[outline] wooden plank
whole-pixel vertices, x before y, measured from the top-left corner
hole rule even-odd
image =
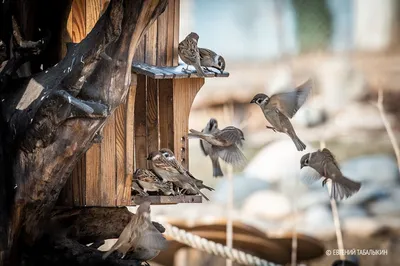
[[[154,23],[149,27],[145,37],[146,39],[145,58],[145,63],[152,65],[155,65],[157,61],[157,21]]]
[[[85,200],[83,204],[85,206],[101,206],[101,197],[100,174],[100,153],[101,149],[100,148],[100,144],[93,144],[91,148],[87,151],[85,156],[86,164],[85,174],[80,176],[81,178],[85,178]],[[74,191],[75,193],[75,186]]]
[[[174,67],[166,67],[150,65],[145,63],[136,63],[138,62],[132,64],[132,71],[136,73],[145,75],[154,79],[169,79],[196,78],[200,78],[195,71],[194,67],[189,66],[189,70],[194,73],[187,73],[182,70],[187,66],[182,64]],[[205,72],[207,78],[222,77],[229,77],[229,72],[220,73],[216,71],[205,71]]]
[[[137,87],[136,89],[134,118],[135,122],[134,126],[135,130],[135,142],[134,140],[135,148],[135,168],[146,168],[147,164],[147,156],[148,154],[146,142],[147,139],[146,128],[146,76],[142,75],[137,75]]]
[[[101,147],[101,157],[100,171],[101,175],[96,178],[100,179],[101,195],[101,206],[115,206],[116,202],[116,149],[115,145],[116,139],[115,130],[116,116],[115,118],[116,113],[114,112],[107,120],[103,132],[103,139],[100,145]]]
[[[135,54],[133,60],[133,62],[145,62],[145,46],[146,40],[145,36],[143,36],[136,49]]]
[[[160,15],[155,23],[157,23],[157,52],[156,65],[159,66],[166,66],[167,64],[167,55],[168,35],[167,37],[168,31],[168,9],[169,11],[168,5],[167,7],[163,14]]]
[[[132,71],[139,74],[142,74],[155,79],[164,78],[165,78],[165,74],[163,73],[162,69],[158,69],[157,67],[148,65],[149,64],[141,63],[133,63],[132,67]]]
[[[175,38],[174,31],[174,20],[175,8],[174,10],[175,4],[175,0],[169,0],[169,2],[167,8],[165,12],[167,16],[167,36],[166,40],[167,45],[166,50],[166,65],[169,66],[173,66],[174,48],[174,36]]]
[[[158,81],[154,79],[147,77],[147,84],[146,88],[147,94],[147,106],[146,110],[147,121],[146,125],[147,129],[146,131],[147,135],[147,149],[148,153],[159,150],[159,134],[158,103]],[[150,162],[147,162],[147,167],[150,168]]]
[[[125,165],[126,161],[126,154],[125,149],[128,149],[130,147],[125,147],[126,141],[126,127],[127,119],[126,121],[127,112],[126,114],[127,108],[126,104],[121,104],[115,111],[115,147],[116,159],[115,157],[116,163],[116,205],[120,205],[124,202],[125,191],[126,167]]]
[[[85,192],[87,201],[85,205],[91,205],[114,206],[115,202],[110,201],[108,197],[110,196],[114,196],[115,192],[115,163],[110,162],[115,160],[115,150],[114,137],[115,135],[113,125],[115,118],[113,114],[107,121],[103,131],[103,139],[101,144],[97,144],[95,148],[91,152],[86,154],[86,188],[88,188]],[[86,0],[85,3],[86,6],[85,11],[85,30],[87,35],[92,30],[100,16],[100,14],[103,8],[103,2],[100,0]],[[113,195],[109,195],[111,190]]]
[[[86,14],[86,7],[85,0],[74,0],[72,4],[71,11],[72,9],[72,41],[77,43],[84,39],[86,35],[86,22],[85,18]]]
[[[67,22],[67,29],[71,38],[71,42],[78,43],[85,38],[86,34],[86,20],[85,22],[86,9],[85,0],[74,0],[72,3],[70,15],[71,22]],[[72,199],[71,205],[80,206],[85,204],[85,199],[84,195],[86,186],[86,155],[84,155],[81,160],[78,161],[73,171],[71,176],[72,188],[72,195],[68,196]],[[67,185],[68,188],[71,185]]]
[[[178,65],[178,51],[179,37],[179,33],[180,13],[180,0],[175,0],[174,3],[174,29],[173,52],[173,66]]]
[[[131,184],[134,171],[134,113],[135,101],[137,82],[137,75],[132,75],[131,87],[127,97],[127,102],[125,106],[126,110],[125,131],[125,175],[123,191],[122,192],[119,187],[120,179],[117,175],[117,204],[118,206],[131,204]]]
[[[159,80],[159,121],[160,143],[160,148],[168,148],[172,150],[174,149],[174,143],[173,120],[174,120],[173,113],[173,80]]]
[[[100,16],[100,14],[103,8],[102,1],[100,0],[86,0],[86,34],[89,34],[93,27],[94,27]]]
[[[204,79],[197,78],[195,79],[174,79],[173,84],[173,105],[174,125],[173,127],[175,136],[174,137],[174,152],[177,159],[188,169],[189,164],[188,147],[188,142],[187,138],[189,117],[191,106],[197,93],[204,84]]]
[[[182,196],[148,196],[144,197],[136,196],[132,197],[132,205],[140,205],[142,202],[146,201],[150,201],[152,205],[164,205],[168,204],[189,203],[201,203],[202,201],[202,196],[196,195],[186,195]]]

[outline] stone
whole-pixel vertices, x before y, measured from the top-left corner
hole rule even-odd
[[[277,189],[286,194],[295,195],[299,195],[308,191],[308,187],[300,183],[299,177],[300,169],[300,160],[303,154],[314,151],[313,147],[309,144],[306,143],[307,147],[305,151],[299,152],[297,151],[293,142],[289,139],[274,142],[266,146],[252,159],[244,170],[243,173],[246,177],[264,180],[270,184],[276,186]]]
[[[331,210],[325,205],[316,205],[312,207],[305,211],[303,218],[297,227],[299,232],[315,237],[320,238],[324,240],[328,240],[335,237],[335,230]]]
[[[343,230],[344,230],[346,234],[354,236],[363,237],[370,237],[378,234],[386,230],[387,230],[387,226],[386,226],[381,223],[376,219],[372,217],[352,217],[343,221]]]
[[[231,179],[233,179],[234,193],[233,192],[234,202],[234,206],[240,207],[248,196],[256,192],[261,190],[265,190],[269,188],[269,183],[264,180],[252,178],[248,178],[243,175],[236,175]],[[219,203],[226,204],[228,200],[229,191],[229,180],[226,178],[222,178],[215,188],[215,191],[212,193],[213,197],[213,202]]]
[[[324,205],[328,206],[330,201],[328,192],[326,190],[310,191],[300,196],[296,202],[298,209],[303,210],[309,208],[311,208],[316,205]]]
[[[350,217],[366,217],[367,215],[367,213],[365,209],[357,206],[351,205],[340,205],[338,208],[339,215],[340,219],[347,219]]]
[[[389,191],[388,188],[382,187],[380,187],[377,185],[364,182],[361,187],[359,191],[348,198],[341,201],[341,204],[346,205],[362,205],[362,204],[376,200],[387,197],[389,195]]]
[[[377,154],[375,155],[369,155],[357,157],[346,161],[340,164],[341,168],[343,174],[351,179],[358,181],[375,183],[379,184],[379,187],[391,187],[399,181],[399,172],[397,164],[395,158],[391,156],[384,154]]]
[[[398,199],[395,198],[395,196],[391,196],[391,197],[374,202],[370,203],[368,206],[368,210],[372,215],[381,216],[400,216],[400,205]]]
[[[268,220],[280,219],[284,218],[290,214],[292,210],[291,204],[288,198],[281,193],[276,192],[274,191],[268,190],[266,191],[260,191],[255,193],[246,199],[242,207],[242,211],[245,215],[249,215],[263,219]]]

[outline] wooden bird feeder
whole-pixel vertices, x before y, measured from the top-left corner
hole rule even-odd
[[[165,148],[171,149],[187,169],[189,165],[189,153],[187,137],[189,115],[192,103],[196,95],[204,83],[204,78],[199,78],[195,73],[189,74],[182,71],[183,65],[178,66],[178,58],[177,49],[179,41],[179,12],[180,0],[169,0],[166,10],[147,31],[136,51],[132,67],[131,91],[126,98],[126,103],[120,106],[108,120],[104,128],[102,142],[93,144],[74,169],[69,180],[60,196],[59,204],[70,206],[121,206],[136,205],[145,200],[149,200],[154,204],[199,203],[203,200],[200,196],[165,196],[131,197],[131,185],[133,174],[136,168],[150,168],[146,159],[149,152]],[[68,22],[68,31],[71,38],[65,41],[80,42],[95,24],[108,1],[102,0],[74,0]],[[229,73],[221,73],[217,72],[207,72],[206,77],[228,77]]]

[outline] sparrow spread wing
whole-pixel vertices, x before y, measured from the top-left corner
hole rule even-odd
[[[304,184],[309,185],[319,180],[322,176],[313,168],[308,166],[304,166],[300,171],[300,179]]]
[[[336,166],[339,171],[340,169],[339,165],[335,157],[331,152],[329,149],[325,148],[323,149],[321,150],[323,151],[321,151],[324,156],[324,157],[327,161],[331,162]]]
[[[228,163],[232,164],[236,166],[241,167],[245,166],[247,162],[246,158],[239,148],[235,145],[230,145],[232,146],[224,147],[220,147],[214,146],[214,150],[218,155],[221,159]]]
[[[203,59],[209,57],[212,59],[214,59],[217,55],[214,51],[204,48],[198,48],[199,50],[200,58]]]
[[[229,142],[237,145],[242,146],[242,142],[243,132],[239,129],[235,127],[231,126],[228,126],[217,133],[216,136],[217,137],[221,138]]]
[[[144,231],[142,235],[139,239],[137,243],[137,246],[146,247],[144,248],[151,249],[162,250],[167,248],[167,241],[163,235],[153,226],[152,230],[151,228],[150,228]]]
[[[305,102],[311,90],[312,86],[312,80],[310,79],[303,84],[297,87],[294,91],[278,93],[271,96],[269,101],[267,105],[269,109],[270,108],[276,108],[282,112],[287,117],[291,118],[295,115],[298,110]]]

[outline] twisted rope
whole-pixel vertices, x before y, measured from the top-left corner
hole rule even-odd
[[[185,231],[167,223],[163,223],[163,225],[166,229],[166,234],[173,238],[175,240],[196,249],[207,252],[207,253],[222,257],[244,265],[257,266],[279,266],[279,265],[259,258],[255,256],[251,255],[239,250],[222,245]]]

